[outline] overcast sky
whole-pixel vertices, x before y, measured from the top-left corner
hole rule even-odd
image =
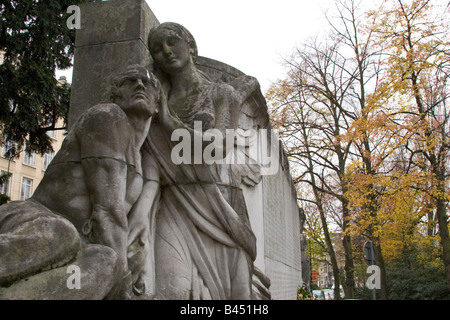
[[[322,12],[335,5],[333,0],[191,0],[145,0],[160,22],[172,21],[180,23],[190,30],[196,39],[199,51],[199,55],[224,62],[259,80],[263,93],[267,90],[270,84],[278,79],[283,78],[284,72],[281,62],[281,58],[291,54],[295,46],[304,39],[328,27]],[[72,75],[70,71],[60,72],[56,75],[66,75],[70,83]]]

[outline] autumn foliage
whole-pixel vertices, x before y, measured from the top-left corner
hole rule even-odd
[[[266,94],[271,106],[272,121],[288,152],[294,171],[300,202],[308,217],[307,228],[308,238],[318,244],[331,260],[331,266],[345,270],[339,277],[348,298],[353,298],[355,286],[363,275],[358,274],[358,267],[362,262],[359,252],[362,241],[371,240],[375,245],[376,264],[382,269],[382,287],[378,298],[399,298],[393,278],[389,276],[394,267],[414,256],[414,263],[409,264],[408,270],[430,268],[443,275],[440,281],[450,292],[450,241],[448,229],[450,156],[450,116],[448,79],[450,75],[449,8],[445,1],[417,0],[378,1],[378,7],[370,9],[352,1],[336,1],[335,12],[327,14],[330,25],[330,32],[305,41],[285,61],[287,77],[273,84]],[[333,233],[340,234],[343,247],[325,240]],[[323,216],[321,229],[317,229],[318,216]],[[333,264],[333,260],[344,260],[343,265]],[[426,298],[441,298],[443,294],[434,296],[430,293]],[[420,293],[415,292],[414,298],[421,298]]]

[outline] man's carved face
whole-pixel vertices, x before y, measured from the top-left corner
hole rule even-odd
[[[185,67],[188,63],[192,63],[192,51],[187,41],[183,39],[175,32],[169,29],[162,29],[156,31],[152,38],[150,49],[150,51],[156,65],[160,67],[165,72],[169,74],[175,73]]]
[[[146,115],[153,116],[156,112],[157,90],[148,73],[144,67],[139,69],[132,69],[127,71],[122,77],[118,83],[115,101],[125,112],[141,112]]]

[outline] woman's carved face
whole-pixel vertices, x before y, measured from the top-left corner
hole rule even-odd
[[[172,74],[182,69],[188,64],[193,62],[192,60],[191,49],[187,41],[183,39],[175,32],[169,29],[159,29],[152,36],[152,41],[150,45],[150,51],[156,65],[162,69],[165,73]]]

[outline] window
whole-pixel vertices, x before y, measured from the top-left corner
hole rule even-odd
[[[24,154],[24,162],[22,162],[26,165],[30,166],[34,166],[35,161],[35,157],[34,153],[30,153],[26,152]]]
[[[10,188],[11,176],[5,181],[0,181],[0,192],[1,194],[10,195]],[[6,174],[8,172],[2,171],[1,170],[1,174],[2,176]]]
[[[8,159],[9,158],[12,156],[11,152],[14,152],[14,141],[10,140],[6,140],[4,144],[3,149],[2,156]]]
[[[52,160],[54,156],[54,153],[52,152],[48,152],[44,154],[44,159],[43,170],[47,170],[48,165],[49,165]]]
[[[32,193],[32,188],[33,180],[23,177],[22,179],[22,183],[20,200],[25,200],[31,197]]]

